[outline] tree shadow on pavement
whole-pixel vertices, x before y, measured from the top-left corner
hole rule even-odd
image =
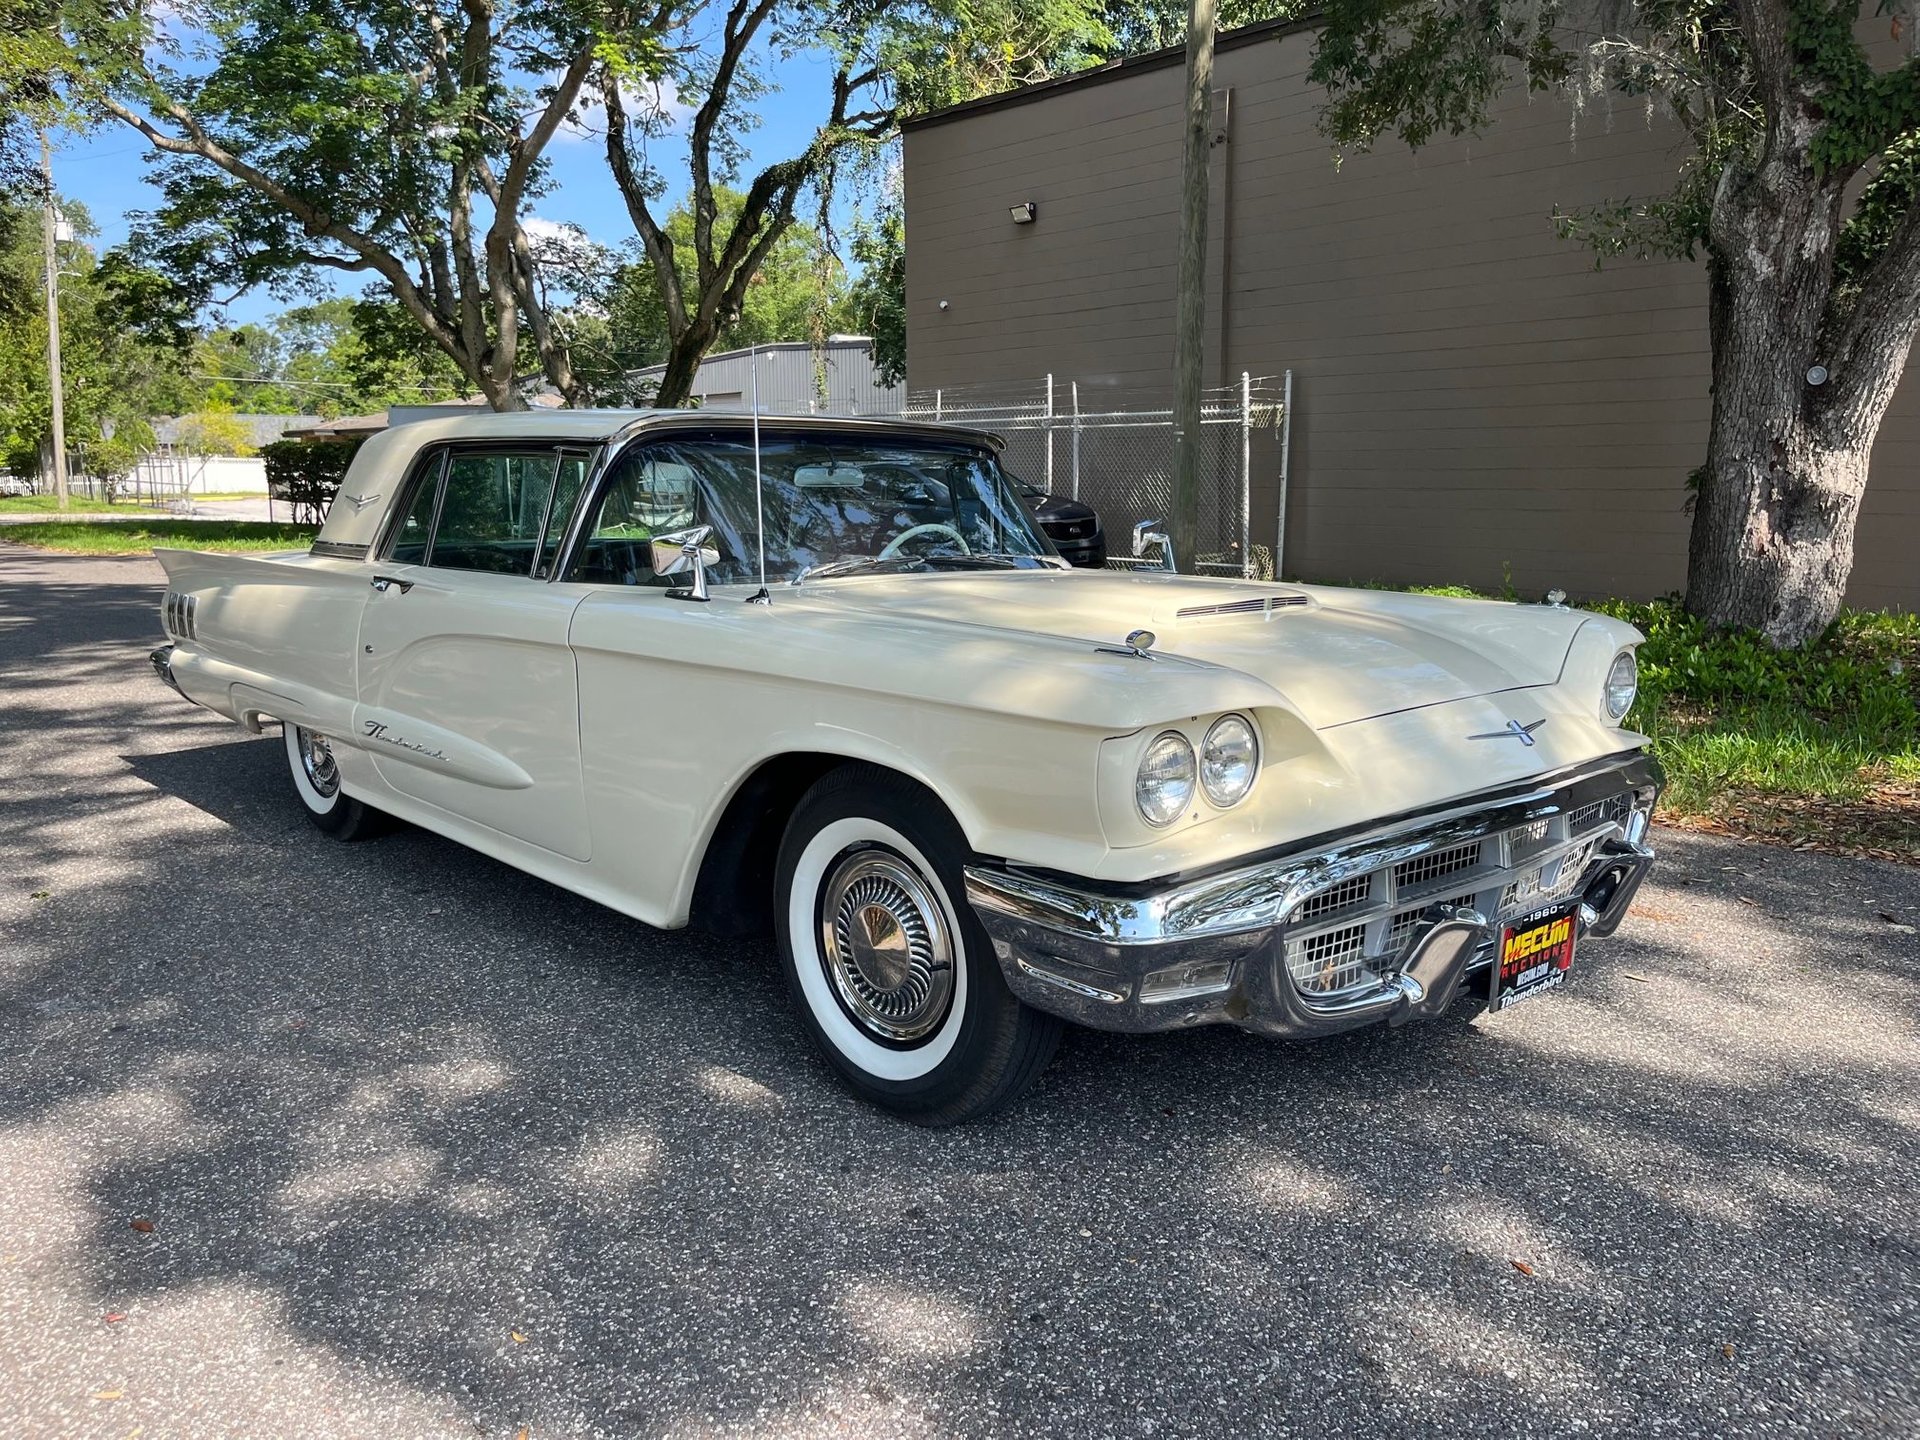
[[[224,1431],[643,1435],[709,1431],[970,1434],[1776,1432],[1785,1418],[1835,1432],[1905,1431],[1915,1419],[1915,941],[1878,917],[1920,908],[1912,872],[1678,836],[1620,939],[1584,952],[1570,986],[1522,1009],[1284,1047],[1218,1029],[1140,1040],[1075,1032],[1032,1099],[994,1122],[944,1133],[908,1127],[852,1102],[808,1050],[766,946],[653,931],[417,829],[346,847],[313,832],[288,793],[277,739],[240,742],[78,644],[40,659],[50,687],[20,702],[81,734],[77,778],[29,786],[5,836],[13,872],[54,875],[46,900],[8,896],[0,1004],[0,1207],[26,1295],[5,1346],[33,1327],[37,1375],[15,1413],[49,1416],[111,1381],[115,1421],[176,1430],[195,1404]]]

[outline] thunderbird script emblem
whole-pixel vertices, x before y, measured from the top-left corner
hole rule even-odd
[[[1518,739],[1523,746],[1531,747],[1535,745],[1534,733],[1546,724],[1546,716],[1530,724],[1524,725],[1515,720],[1509,720],[1504,730],[1471,735],[1467,738],[1475,740],[1513,738]]]

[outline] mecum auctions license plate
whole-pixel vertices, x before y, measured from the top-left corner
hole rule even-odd
[[[1577,928],[1577,901],[1535,912],[1504,927],[1501,938],[1498,965],[1494,968],[1489,1008],[1497,1012],[1559,986],[1572,964]]]

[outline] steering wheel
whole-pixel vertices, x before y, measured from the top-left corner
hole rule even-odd
[[[907,541],[926,534],[940,534],[951,538],[964,555],[972,552],[963,535],[950,525],[937,522],[930,522],[914,525],[903,531],[884,546],[877,558],[884,559],[894,558]]]

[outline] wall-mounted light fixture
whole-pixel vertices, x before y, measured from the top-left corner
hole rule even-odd
[[[1031,224],[1036,220],[1037,208],[1033,201],[1025,201],[1010,207],[1010,214],[1014,224],[1020,225]]]

